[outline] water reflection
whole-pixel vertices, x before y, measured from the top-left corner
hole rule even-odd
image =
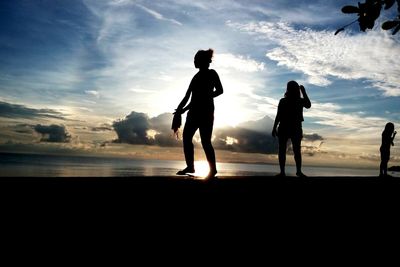
[[[178,161],[150,160],[137,160],[122,158],[99,158],[81,157],[59,156],[18,154],[1,154],[0,169],[1,169],[0,176],[7,177],[123,177],[146,176],[175,176],[176,171],[179,170],[184,162]],[[223,163],[218,163],[218,176],[272,176],[276,174],[279,169],[277,165],[259,164]],[[314,167],[304,167],[304,171],[311,176],[377,176],[377,170],[373,169],[356,169],[336,168]],[[195,162],[196,176],[205,176],[208,171],[208,166],[206,162]],[[288,166],[286,174],[294,176],[295,172],[295,166]],[[392,173],[393,176],[400,177],[399,173]]]

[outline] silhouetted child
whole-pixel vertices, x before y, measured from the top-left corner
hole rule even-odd
[[[388,162],[390,158],[390,146],[394,145],[393,141],[397,132],[395,131],[394,130],[394,124],[390,122],[388,123],[387,123],[383,132],[382,133],[382,143],[380,149],[381,156],[380,171],[380,177],[389,177],[391,176],[387,174]]]
[[[302,165],[301,148],[301,141],[303,137],[302,125],[303,117],[303,108],[311,108],[311,103],[303,85],[299,85],[296,81],[289,81],[287,84],[287,88],[284,97],[279,101],[278,109],[273,128],[272,135],[273,137],[278,136],[279,142],[279,157],[280,171],[279,176],[285,176],[286,151],[288,139],[291,139],[295,162],[296,162],[296,175],[300,177],[305,177],[301,169]]]
[[[194,165],[194,149],[192,139],[198,128],[200,132],[201,141],[210,169],[207,179],[213,179],[217,173],[215,154],[211,141],[214,121],[214,98],[222,94],[223,90],[222,84],[216,71],[209,68],[213,55],[213,49],[199,50],[194,57],[194,66],[200,70],[194,76],[184,97],[176,110],[176,114],[181,114],[189,110],[186,120],[183,132],[183,141],[186,164],[186,168],[177,172],[178,175],[183,175],[195,172]],[[174,132],[179,122],[179,117],[177,117],[177,123],[173,124]],[[190,103],[185,107],[190,97],[191,99]]]

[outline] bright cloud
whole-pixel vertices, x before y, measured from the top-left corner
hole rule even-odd
[[[357,113],[346,113],[342,111],[342,107],[340,105],[332,103],[319,103],[317,102],[312,104],[313,105],[311,109],[307,110],[306,117],[312,118],[316,120],[315,123],[329,127],[329,132],[333,128],[337,130],[333,132],[337,135],[339,131],[350,131],[354,133],[365,134],[366,136],[370,136],[373,134],[379,133],[387,122],[387,119],[380,117],[364,117]]]
[[[163,20],[168,21],[174,24],[182,26],[182,25],[183,24],[178,21],[177,20],[164,17],[163,15],[159,13],[154,10],[148,8],[142,5],[138,4],[136,5],[141,8],[145,11],[151,15],[155,18],[159,20]]]
[[[231,68],[239,71],[248,72],[255,72],[259,71],[264,70],[265,66],[266,65],[262,62],[258,62],[255,60],[240,55],[236,55],[225,53],[221,53],[223,54],[218,54],[213,61],[216,68]]]
[[[296,29],[290,24],[283,22],[276,23],[268,22],[246,23],[245,24],[228,22],[228,26],[250,33],[274,43],[276,47],[268,50],[266,54],[268,58],[277,62],[279,66],[284,66],[291,70],[303,73],[308,77],[308,82],[315,85],[322,86],[331,85],[333,77],[347,80],[364,79],[371,82],[373,86],[383,91],[385,96],[400,96],[400,43],[386,32],[380,31],[372,31],[365,34],[351,35],[342,34],[335,36],[331,31],[318,31],[306,28]]]
[[[98,98],[100,97],[100,93],[98,91],[94,90],[86,90],[85,93],[87,94],[95,97]]]

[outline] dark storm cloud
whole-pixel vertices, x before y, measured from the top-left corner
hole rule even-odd
[[[150,128],[150,124],[148,114],[140,113],[132,111],[125,119],[120,120],[113,123],[113,127],[116,132],[118,136],[117,142],[133,144],[149,144],[149,140],[147,137],[147,132]]]
[[[246,122],[241,124],[236,127],[218,129],[214,131],[215,136],[214,145],[216,149],[221,149],[239,152],[254,153],[262,153],[269,154],[278,152],[278,138],[273,138],[271,134],[273,126],[273,120],[267,116],[259,120]],[[303,134],[302,152],[311,156],[320,151],[324,138],[315,132],[311,134]],[[289,142],[288,152],[291,153],[291,142]]]
[[[309,156],[313,156],[317,153],[321,153],[321,148],[324,143],[323,141],[324,139],[323,137],[315,133],[311,133],[313,134],[303,134],[303,140],[304,142],[302,144],[302,153],[305,154]],[[290,147],[290,151],[292,154],[292,147]]]
[[[132,111],[125,119],[113,122],[113,126],[118,136],[117,142],[133,144],[141,144],[165,146],[182,146],[181,141],[178,141],[173,138],[171,128],[172,114],[165,113],[153,118],[149,118],[146,114]],[[240,127],[232,127],[216,130],[214,132],[214,145],[216,149],[221,149],[233,151],[244,152],[275,153],[277,148],[276,142],[270,135],[272,125],[272,121],[268,116],[260,120],[241,124]],[[237,140],[237,142],[229,143],[233,140]],[[151,129],[154,134],[150,135]]]
[[[171,123],[172,119],[172,114],[168,113],[165,113],[153,118],[149,118],[147,114],[146,114],[133,111],[124,119],[116,121],[112,125],[117,134],[118,138],[115,142],[133,144],[142,144],[164,146],[179,146],[182,144],[172,137]]]
[[[259,120],[242,123],[235,127],[225,128],[216,130],[215,133],[216,137],[214,143],[216,149],[221,149],[239,152],[254,153],[264,153],[268,154],[273,153],[277,153],[278,149],[278,144],[277,139],[273,138],[271,135],[273,124],[273,120],[267,116]]]
[[[271,136],[273,124],[273,120],[266,116],[259,120],[246,122],[238,125],[237,127],[227,127],[214,130],[214,134],[213,144],[216,149],[233,151],[237,152],[254,153],[262,153],[269,154],[278,152],[278,139]],[[165,113],[153,118],[149,118],[147,114],[132,111],[126,118],[113,123],[113,127],[117,134],[118,138],[115,142],[134,144],[142,144],[164,146],[182,146],[182,142],[173,138],[171,127],[172,117],[171,113]],[[322,136],[315,134],[305,134],[305,140],[310,141],[319,141],[323,140]],[[183,132],[183,125],[179,131]],[[310,152],[310,146],[306,149]],[[196,142],[193,143],[196,147]]]
[[[324,140],[323,137],[315,133],[311,133],[313,134],[303,134],[303,136],[304,140],[309,141],[322,141]]]
[[[172,133],[171,126],[173,115],[170,113],[164,113],[160,115],[151,119],[150,123],[153,129],[157,132],[155,136],[154,137],[154,144],[161,146],[180,146],[183,144],[175,138],[174,138]],[[181,127],[180,131],[182,132],[183,131],[183,127]]]
[[[47,118],[60,119],[65,120],[62,113],[56,111],[51,109],[39,109],[29,108],[23,105],[13,104],[12,104],[5,102],[0,101],[0,117],[13,118],[26,118],[30,119],[35,118]]]
[[[49,125],[41,125],[39,124],[34,127],[34,130],[42,135],[41,141],[46,142],[69,142],[71,137],[68,133],[64,125],[53,125],[55,124]]]
[[[214,145],[216,149],[228,150],[237,152],[256,153],[264,153],[268,154],[273,153],[277,153],[278,149],[278,144],[277,140],[272,137],[270,133],[263,133],[252,130],[241,128],[235,128],[227,128],[215,131],[216,137],[214,141]]]
[[[304,145],[303,143],[301,150],[302,148],[302,153],[307,155],[309,156],[313,156],[317,153],[324,153],[322,152],[321,152],[321,148],[324,142],[321,142],[317,145]],[[290,153],[293,154],[293,151],[291,146],[290,149]]]

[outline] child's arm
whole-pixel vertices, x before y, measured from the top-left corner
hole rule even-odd
[[[394,145],[393,141],[397,133],[395,130],[391,139],[391,143],[393,147]]]

